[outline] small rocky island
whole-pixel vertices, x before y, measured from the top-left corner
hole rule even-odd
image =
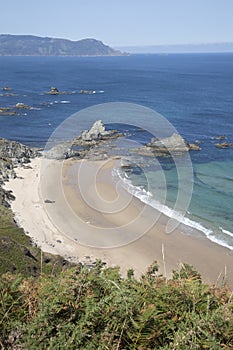
[[[28,110],[32,109],[32,107],[28,105],[21,102],[19,102],[17,103],[11,107],[0,107],[0,116],[11,116],[18,115],[18,111],[21,110]]]
[[[45,94],[54,95],[67,95],[72,94],[72,92],[64,91],[58,91],[60,90],[56,87],[51,87],[49,91],[45,92]]]
[[[175,155],[180,155],[187,152],[191,150],[198,151],[202,150],[201,149],[201,148],[197,143],[191,144],[183,139],[179,134],[174,133],[174,134],[169,137],[162,139],[159,140],[158,138],[152,138],[151,141],[144,146],[137,148],[132,149],[133,152],[144,156],[154,156],[161,157]]]

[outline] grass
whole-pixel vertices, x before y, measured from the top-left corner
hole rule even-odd
[[[61,269],[66,263],[63,258],[46,253],[42,253],[39,248],[32,244],[31,240],[28,236],[27,237],[22,229],[18,227],[14,221],[13,212],[9,209],[0,204],[0,275],[7,272],[16,273],[20,273],[25,276],[38,276],[41,272],[41,260],[42,258],[43,270],[50,272],[54,268],[57,270]]]

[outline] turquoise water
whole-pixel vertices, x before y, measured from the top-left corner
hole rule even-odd
[[[220,162],[215,161],[207,163],[193,165],[194,175],[194,184],[191,200],[185,216],[181,215],[178,207],[174,209],[178,194],[179,189],[177,169],[171,166],[161,170],[149,169],[144,167],[142,173],[139,169],[130,173],[121,172],[121,176],[124,180],[124,185],[130,192],[135,194],[138,198],[154,207],[168,216],[176,219],[187,226],[186,232],[192,234],[193,229],[197,229],[207,236],[211,240],[228,248],[233,249],[232,211],[233,179],[233,162]]]

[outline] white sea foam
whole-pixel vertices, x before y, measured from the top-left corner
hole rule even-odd
[[[55,100],[54,103],[57,104],[61,103],[62,104],[66,104],[72,102],[68,100]],[[50,104],[52,104],[51,102]]]
[[[141,186],[134,186],[131,181],[125,177],[125,173],[119,168],[114,168],[112,175],[116,177],[120,178],[122,186],[131,194],[140,200],[144,203],[151,206],[168,217],[173,219],[183,224],[188,227],[190,227],[203,233],[204,233],[207,238],[213,242],[230,249],[233,250],[233,246],[228,245],[226,242],[216,237],[211,229],[208,229],[200,223],[190,219],[186,217],[179,212],[156,200],[151,192],[147,191]],[[233,237],[233,233],[230,232],[221,228],[222,232],[232,237]]]
[[[231,237],[233,237],[233,233],[229,231],[224,229],[221,227],[218,228],[225,234]]]
[[[231,250],[233,250],[233,247],[229,245],[225,242],[222,240],[217,238],[217,237],[213,235],[211,235],[207,236],[208,239],[217,244],[227,248]]]

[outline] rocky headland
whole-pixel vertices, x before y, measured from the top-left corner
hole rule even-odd
[[[30,35],[18,35],[0,34],[0,55],[17,56],[86,56],[122,56],[123,54],[118,50],[116,50],[98,40],[90,38],[76,41],[72,41],[70,40],[57,38],[41,37]]]

